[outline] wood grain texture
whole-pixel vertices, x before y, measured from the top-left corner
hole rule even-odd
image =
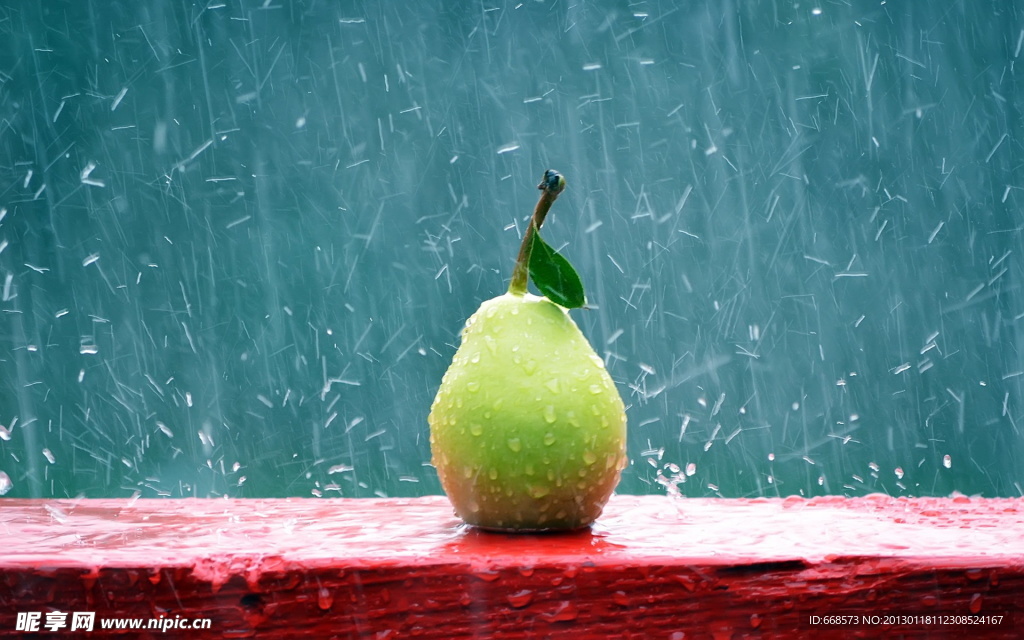
[[[29,637],[14,630],[18,611],[96,611],[97,618],[183,616],[211,618],[211,631],[179,637],[490,638],[578,638],[907,637],[1019,637],[1024,619],[1024,499],[896,499],[883,496],[732,500],[615,496],[594,528],[569,534],[510,535],[481,532],[460,524],[444,497],[410,499],[168,500],[0,501],[0,637]],[[938,623],[885,624],[886,616],[1004,616],[1000,624],[947,625]],[[883,619],[837,627],[811,623],[811,616],[879,616]],[[176,637],[156,632],[132,637]]]

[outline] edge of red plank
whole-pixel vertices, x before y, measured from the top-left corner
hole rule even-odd
[[[92,611],[97,618],[208,618],[211,636],[292,638],[299,633],[342,638],[545,637],[571,631],[575,637],[663,638],[824,635],[836,632],[853,638],[895,633],[911,637],[966,631],[977,637],[1014,637],[1024,615],[1024,499],[902,498],[874,495],[860,498],[709,499],[615,496],[593,528],[566,534],[510,535],[484,532],[461,525],[444,497],[406,499],[0,500],[0,636],[20,637],[18,613]]]

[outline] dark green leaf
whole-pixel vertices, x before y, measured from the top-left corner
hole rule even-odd
[[[551,301],[567,308],[578,308],[586,305],[586,300],[583,285],[577,273],[567,259],[555,251],[540,237],[539,233],[534,233],[529,263],[529,275],[538,290]]]

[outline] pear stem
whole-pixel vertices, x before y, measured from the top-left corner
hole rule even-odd
[[[556,171],[547,169],[538,188],[542,192],[536,205],[528,227],[524,235],[513,271],[512,277],[508,292],[515,295],[524,295],[527,291],[529,264],[534,236],[540,229],[552,205],[559,195],[565,189],[566,183],[565,178]]]

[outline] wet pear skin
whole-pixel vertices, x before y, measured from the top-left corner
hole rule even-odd
[[[588,526],[599,516],[626,465],[626,418],[624,405],[604,365],[565,309],[542,297],[509,293],[484,302],[465,324],[460,345],[444,377],[428,416],[433,463],[458,516],[468,523],[486,529],[512,531],[571,530]]]

